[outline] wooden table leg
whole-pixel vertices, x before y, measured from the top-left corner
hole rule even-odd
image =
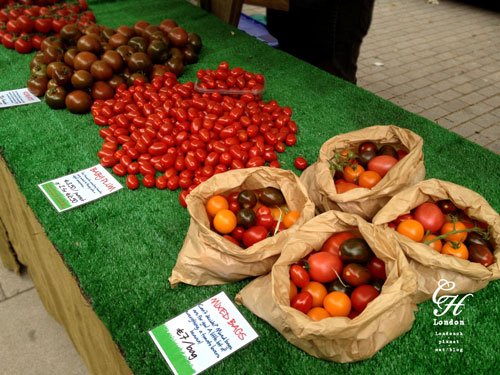
[[[199,0],[199,3],[202,8],[212,13],[225,22],[230,24],[234,26],[238,25],[244,0]]]

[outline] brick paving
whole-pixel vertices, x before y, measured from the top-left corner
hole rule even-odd
[[[412,112],[420,115],[500,155],[500,12],[459,1],[441,0],[437,4],[424,0],[376,0],[372,24],[368,34],[363,43],[358,63],[358,85]],[[248,15],[265,14],[264,8],[244,5],[243,12]],[[482,3],[470,0],[471,4]],[[485,2],[491,4],[495,1]]]

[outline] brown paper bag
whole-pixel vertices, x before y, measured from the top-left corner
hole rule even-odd
[[[496,212],[481,195],[465,187],[449,182],[436,179],[430,179],[421,182],[398,193],[381,209],[373,219],[373,224],[384,228],[388,236],[394,237],[410,260],[410,266],[416,271],[418,278],[418,293],[414,296],[417,303],[431,298],[438,285],[439,280],[444,279],[455,283],[453,294],[471,293],[485,287],[489,282],[500,278],[500,217]],[[459,208],[465,211],[467,215],[473,219],[488,223],[492,241],[495,245],[494,253],[496,262],[488,267],[455,257],[438,253],[425,244],[416,242],[388,227],[387,224],[402,214],[409,213],[410,210],[427,201],[434,201],[449,199]]]
[[[267,167],[252,168],[233,170],[215,175],[194,189],[186,198],[187,208],[191,216],[190,225],[183,245],[171,274],[169,281],[172,287],[181,282],[193,285],[211,285],[222,284],[268,273],[279,255],[287,238],[295,232],[300,225],[313,217],[315,209],[297,175],[290,171]],[[239,190],[248,189],[252,190],[266,187],[275,187],[281,190],[286,200],[287,206],[292,210],[297,210],[301,212],[300,218],[293,226],[246,249],[241,248],[210,229],[210,224],[205,207],[207,200],[214,195]]]
[[[371,219],[379,209],[383,207],[391,197],[399,191],[420,181],[425,178],[425,168],[423,158],[423,141],[421,137],[407,129],[390,125],[388,126],[374,126],[336,136],[325,142],[320,149],[318,160],[302,173],[301,180],[308,190],[311,199],[319,212],[323,212],[334,209],[357,214],[367,220]],[[337,194],[329,161],[336,151],[347,148],[356,149],[363,141],[371,141],[381,144],[390,144],[396,146],[402,146],[408,150],[408,154],[397,163],[382,179],[378,184],[371,189],[363,188],[357,188],[341,194]]]
[[[302,226],[287,243],[286,248],[274,265],[270,274],[256,279],[250,283],[237,294],[236,300],[277,329],[288,341],[315,357],[337,362],[353,362],[369,358],[389,342],[408,331],[413,324],[416,307],[411,297],[416,290],[416,278],[400,248],[386,241],[383,233],[357,215],[335,211],[328,211],[312,219]],[[289,301],[289,266],[304,257],[314,249],[320,249],[324,241],[333,233],[357,228],[377,256],[385,261],[387,277],[380,295],[370,303],[362,313],[352,320],[346,317],[333,317],[314,322],[305,314],[291,307]]]

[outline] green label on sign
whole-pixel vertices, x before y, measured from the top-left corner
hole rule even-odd
[[[48,182],[48,183],[41,185],[41,187],[59,209],[59,210],[63,210],[72,206],[71,205],[70,203],[66,198],[57,188],[53,182]]]
[[[192,367],[190,363],[170,334],[170,333],[165,325],[161,325],[152,330],[151,334],[156,342],[158,347],[161,348],[164,353],[164,357],[166,357],[166,353],[168,353],[168,359],[172,366],[178,374],[185,375],[190,375],[195,373],[195,371]]]

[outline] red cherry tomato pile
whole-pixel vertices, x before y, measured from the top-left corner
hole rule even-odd
[[[440,200],[435,203],[431,202],[426,202],[419,205],[408,214],[401,215],[388,225],[393,228],[399,233],[417,242],[423,242],[439,253],[453,256],[481,264],[487,267],[494,263],[493,246],[488,239],[488,226],[484,223],[472,219],[466,215],[464,211],[459,209],[449,200]]]
[[[356,231],[345,231],[332,234],[324,243],[320,250],[311,253],[305,258],[291,265],[289,269],[290,279],[290,305],[316,321],[329,317],[346,317],[353,318],[362,313],[368,304],[378,296],[386,278],[385,263],[373,253],[367,242]]]
[[[123,85],[118,88],[113,99],[95,101],[90,109],[96,124],[103,127],[99,132],[104,142],[98,154],[102,165],[113,169],[117,176],[127,176],[127,186],[131,189],[138,189],[140,175],[144,186],[171,190],[182,189],[180,200],[183,207],[185,197],[193,188],[213,175],[229,170],[267,165],[279,168],[277,154],[296,143],[297,124],[291,119],[292,111],[289,107],[280,107],[275,100],[265,102],[248,93],[235,97],[214,93],[199,93],[195,91],[193,82],[179,83],[173,73],[166,73],[162,76],[153,78],[150,84],[138,80],[129,88]]]
[[[248,247],[294,225],[300,216],[300,211],[289,210],[281,190],[271,187],[263,188],[265,189],[234,191],[227,195],[215,195],[209,198],[206,204],[206,210],[213,230],[220,234],[233,243],[243,248]]]
[[[89,10],[86,0],[80,0],[72,2],[61,2],[53,0],[51,1],[26,1],[22,2],[16,1],[9,1],[7,5],[0,10],[0,41],[6,48],[13,49],[20,53],[28,53],[35,49],[40,50],[43,41],[47,36],[58,34],[65,25],[74,23],[83,28],[95,22],[95,17],[92,11]]]
[[[197,73],[198,82],[197,83],[197,89],[203,92],[209,92],[217,90],[227,91],[228,94],[232,93],[239,94],[248,93],[256,95],[261,95],[265,87],[265,77],[261,74],[255,74],[245,70],[240,67],[230,68],[228,62],[221,62],[216,70],[206,69],[207,70],[200,69]]]
[[[329,160],[334,172],[334,180],[337,192],[340,194],[359,187],[371,189],[382,179],[397,162],[407,154],[407,151],[401,148],[398,149],[392,145],[378,145],[370,140],[360,143],[356,150],[344,149],[335,152],[333,157]]]

